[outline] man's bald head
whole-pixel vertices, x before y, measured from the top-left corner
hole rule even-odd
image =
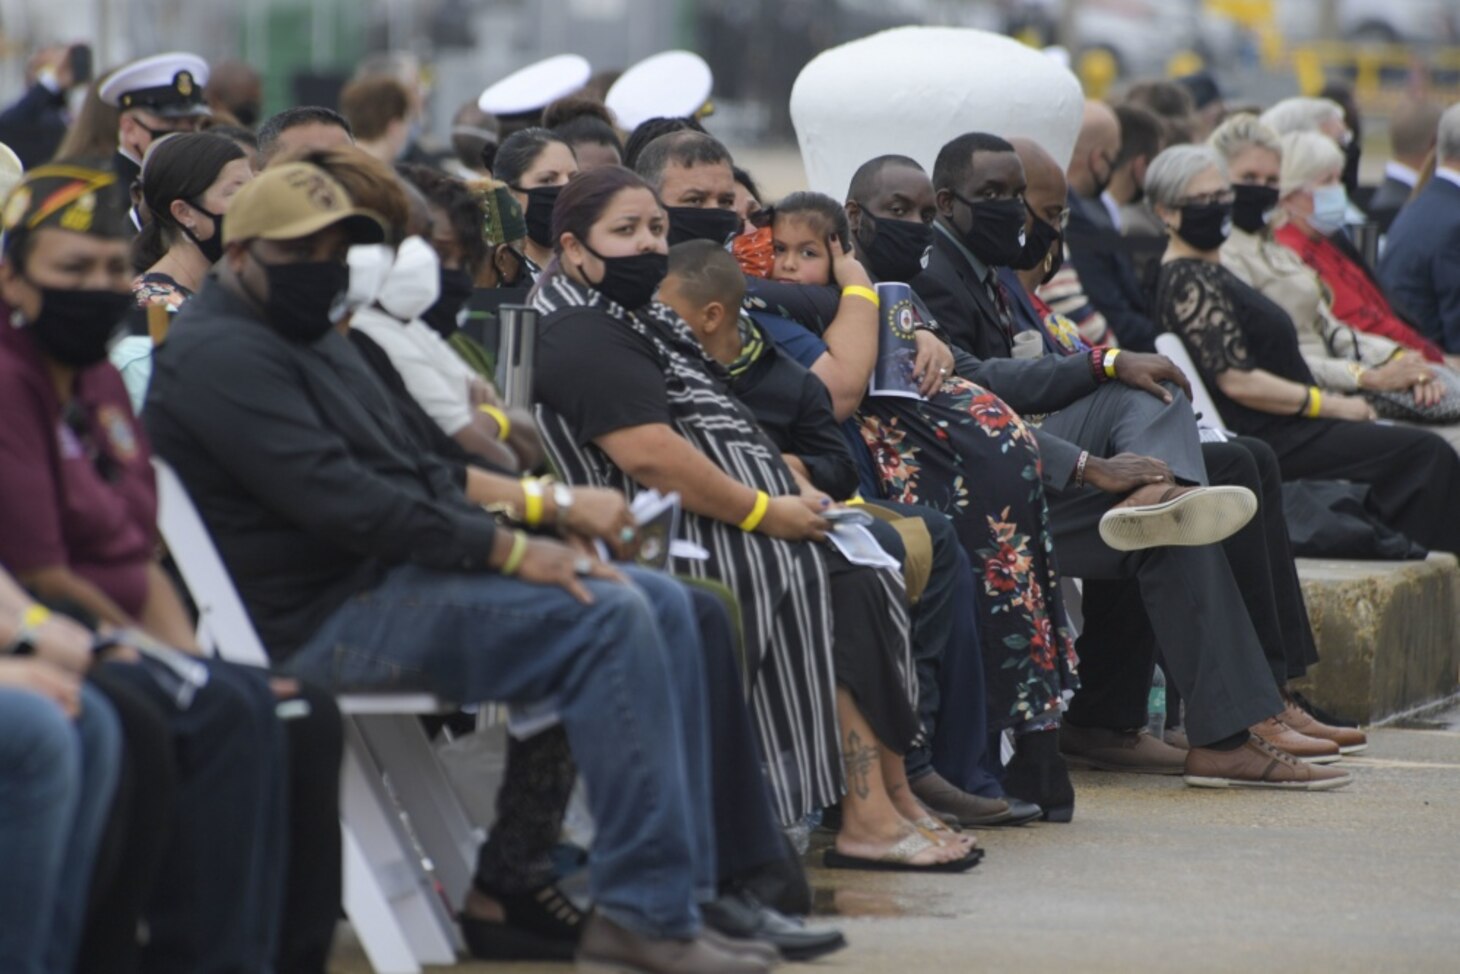
[[[1121,125],[1113,109],[1103,102],[1091,99],[1085,102],[1080,133],[1067,172],[1070,187],[1080,196],[1090,198],[1096,197],[1108,182],[1121,149]]]
[[[1014,137],[1009,140],[1024,167],[1027,183],[1025,198],[1029,208],[1044,218],[1044,209],[1050,205],[1062,210],[1067,198],[1067,183],[1065,173],[1053,156],[1034,140],[1024,137]]]

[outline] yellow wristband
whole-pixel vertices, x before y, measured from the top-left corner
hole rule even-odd
[[[507,558],[499,569],[500,573],[506,576],[512,576],[516,574],[524,558],[528,545],[528,537],[523,531],[514,531],[512,545]]]
[[[765,490],[757,491],[755,502],[751,511],[739,525],[740,530],[748,533],[754,531],[764,518],[770,504],[770,496]]]
[[[46,622],[52,615],[51,611],[44,605],[38,603],[34,603],[24,610],[21,619],[21,627],[24,632],[31,632]]]
[[[544,489],[541,481],[533,478],[524,478],[521,482],[524,493],[524,522],[530,527],[536,528],[541,524],[544,511]]]
[[[857,494],[843,502],[845,506],[861,506],[866,504],[866,500],[859,495],[861,494]]]
[[[509,438],[511,427],[510,419],[504,411],[494,406],[482,404],[477,407],[479,412],[485,414],[494,420],[498,426],[497,440],[505,442]]]
[[[867,287],[855,285],[844,287],[841,293],[843,297],[851,296],[860,297],[870,302],[875,307],[880,307],[880,300],[877,294],[873,289]]]
[[[1103,367],[1105,375],[1109,379],[1116,379],[1115,363],[1117,358],[1121,351],[1119,348],[1107,350],[1103,358]]]
[[[1305,415],[1310,418],[1317,418],[1320,414],[1322,406],[1322,391],[1316,386],[1309,388],[1309,397]]]

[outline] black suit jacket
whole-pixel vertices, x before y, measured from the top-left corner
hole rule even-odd
[[[981,359],[1008,358],[1012,353],[1012,335],[1002,324],[998,310],[976,271],[956,244],[944,232],[935,229],[933,246],[928,267],[911,282],[912,288],[924,302],[953,345]]]
[[[1387,233],[1395,218],[1409,200],[1413,190],[1411,186],[1395,178],[1387,176],[1371,197],[1367,213],[1370,217],[1379,224],[1382,232]]]
[[[50,161],[65,136],[68,124],[65,112],[66,102],[64,96],[53,92],[40,83],[31,86],[22,97],[0,114],[0,140],[14,151],[27,170]]]
[[[1066,236],[1071,261],[1077,272],[1088,300],[1106,319],[1122,347],[1137,351],[1154,351],[1154,342],[1158,330],[1148,311],[1146,295],[1137,276],[1132,260],[1125,250],[1126,241],[1110,221],[1109,215],[1099,200],[1084,200],[1071,191],[1069,198],[1070,217]]]

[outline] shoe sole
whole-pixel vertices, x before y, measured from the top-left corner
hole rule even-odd
[[[1340,746],[1340,755],[1346,755],[1359,753],[1368,749],[1369,745],[1367,742],[1362,744],[1345,746]]]
[[[1313,757],[1308,757],[1293,755],[1306,763],[1317,765],[1330,765],[1339,762],[1343,756],[1342,752],[1336,754],[1324,755]]]
[[[838,936],[834,942],[830,942],[813,947],[809,946],[797,948],[780,948],[781,958],[789,962],[797,963],[808,962],[841,950],[849,946],[844,936]]]
[[[1164,546],[1204,546],[1224,540],[1244,527],[1257,511],[1257,497],[1247,488],[1235,486],[1217,486],[1196,490],[1164,503],[1131,508],[1113,508],[1104,514],[1099,523],[1100,536],[1107,545],[1115,550],[1132,551]]]
[[[1137,766],[1121,765],[1110,762],[1104,762],[1086,757],[1061,752],[1068,765],[1085,769],[1116,773],[1124,773],[1161,776],[1176,776],[1184,773],[1184,766]]]
[[[1340,778],[1324,779],[1313,781],[1273,782],[1185,775],[1184,780],[1188,786],[1200,788],[1221,789],[1238,787],[1286,790],[1324,791],[1344,787],[1352,782],[1352,775],[1346,775]]]
[[[1012,812],[996,820],[960,820],[959,825],[965,829],[977,829],[981,830],[1010,828],[1023,826],[1038,820],[1041,813],[1030,814],[1015,816]]]

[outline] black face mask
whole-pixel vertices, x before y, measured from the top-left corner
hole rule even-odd
[[[968,230],[962,232],[963,240],[973,254],[990,267],[1010,266],[1018,259],[1026,243],[1024,224],[1026,209],[1024,202],[1018,199],[1005,199],[970,201],[955,193],[953,198],[971,210],[972,222]]]
[[[603,277],[591,286],[629,311],[640,309],[649,303],[668,271],[668,255],[655,252],[641,253],[628,256],[606,257],[596,252],[585,243],[583,248],[604,263]],[[580,264],[579,271],[588,279]]]
[[[1057,243],[1062,243],[1062,233],[1060,228],[1036,216],[1032,220],[1032,232],[1026,233],[1026,243],[1018,258],[1010,266],[1017,270],[1030,270],[1049,261],[1052,247]],[[1062,246],[1060,246],[1060,262],[1063,260]]]
[[[707,240],[722,246],[741,229],[741,221],[733,210],[718,208],[666,207],[669,219],[668,242],[670,246],[694,240]]]
[[[213,213],[205,208],[199,203],[189,200],[188,203],[199,213],[207,217],[211,222],[213,233],[211,237],[205,240],[198,238],[191,229],[184,225],[178,224],[183,233],[194,243],[210,264],[215,264],[221,259],[223,251],[222,236],[222,215]]]
[[[269,290],[267,301],[263,302],[267,323],[287,339],[303,344],[311,344],[326,335],[334,325],[333,306],[349,285],[349,267],[341,261],[320,261],[284,264],[268,264],[253,256],[253,260],[264,268]]]
[[[542,186],[529,189],[514,187],[518,192],[526,193],[528,201],[524,214],[528,238],[540,247],[551,248],[553,244],[552,235],[552,219],[555,203],[562,189],[562,186]]]
[[[1255,234],[1261,231],[1266,225],[1266,215],[1277,206],[1279,199],[1279,190],[1275,187],[1250,184],[1238,184],[1233,187],[1235,196],[1232,212],[1232,219],[1235,226],[1248,233]]]
[[[1092,166],[1091,175],[1094,193],[1092,198],[1099,199],[1113,180],[1117,166],[1116,162],[1110,159],[1102,153],[1102,160],[1106,165],[1106,172],[1104,177],[1096,177]]]
[[[37,287],[41,294],[41,308],[36,318],[26,326],[38,348],[46,355],[63,366],[79,369],[94,365],[106,359],[111,338],[118,329],[122,315],[134,303],[130,293],[101,290],[75,290]]]
[[[923,262],[933,243],[933,227],[929,224],[895,219],[890,217],[873,218],[863,204],[859,237],[868,268],[879,281],[908,283],[923,270]]]
[[[1230,234],[1233,211],[1232,203],[1208,203],[1204,204],[1190,204],[1181,208],[1181,226],[1176,232],[1179,237],[1195,249],[1205,252],[1217,250],[1226,240]]]
[[[458,315],[473,291],[474,285],[472,277],[465,270],[440,268],[440,287],[438,300],[421,316],[422,320],[444,338],[449,338],[458,330]]]

